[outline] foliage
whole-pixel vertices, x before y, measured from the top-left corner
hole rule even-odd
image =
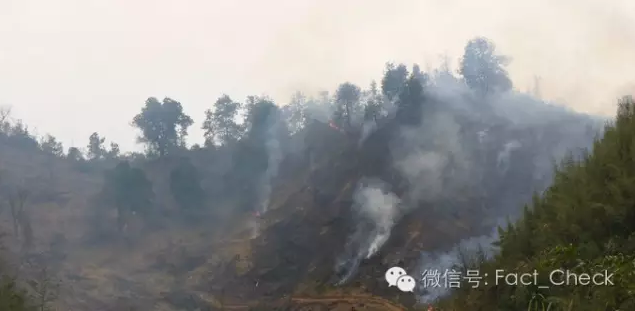
[[[161,103],[155,97],[151,97],[146,100],[145,104],[140,113],[134,116],[132,124],[142,131],[142,135],[138,138],[139,142],[146,143],[149,154],[155,155],[162,157],[178,148],[184,147],[188,127],[193,124],[192,118],[184,113],[181,103],[170,98],[165,97]]]
[[[100,136],[97,132],[95,132],[90,135],[89,139],[89,143],[87,147],[89,159],[94,160],[102,158],[105,155],[106,151],[104,147],[105,138],[101,137]]]
[[[110,145],[110,149],[107,153],[106,156],[111,159],[115,159],[119,157],[120,155],[120,149],[118,144],[113,142],[111,142]]]
[[[6,276],[2,276],[4,277],[0,277],[0,310],[13,311],[33,311],[38,310],[31,305],[28,299],[26,292],[18,288],[17,284],[15,280]]]
[[[169,179],[170,179],[170,189],[174,198],[181,208],[188,210],[200,208],[204,205],[205,194],[200,184],[201,181],[201,177],[198,170],[188,159],[183,159],[176,168],[171,171]]]
[[[469,41],[465,47],[463,56],[461,62],[459,72],[464,78],[467,85],[472,88],[484,94],[491,92],[501,92],[510,90],[512,87],[512,83],[505,68],[509,61],[507,57],[496,54],[495,45],[486,38],[478,37]]]
[[[548,276],[553,270],[562,269],[575,273],[604,273],[613,274],[613,285],[579,286],[569,285],[555,286],[545,289],[534,286],[510,286],[493,282],[475,289],[462,289],[442,304],[448,310],[519,310],[534,307],[544,297],[545,305],[551,304],[550,310],[632,310],[635,306],[635,211],[635,120],[635,103],[630,99],[625,99],[620,102],[618,114],[614,124],[606,125],[604,137],[596,141],[592,151],[586,154],[581,160],[565,159],[557,170],[553,185],[540,197],[535,198],[533,204],[525,209],[524,218],[499,230],[500,238],[497,243],[501,249],[500,253],[493,261],[484,263],[480,268],[481,274],[496,275],[494,270],[501,269],[518,273],[538,271],[540,284],[550,284]]]
[[[218,144],[223,145],[236,142],[240,137],[242,133],[242,126],[236,122],[237,115],[242,106],[241,103],[235,102],[227,95],[223,95],[214,103],[214,110],[209,109],[205,111],[205,119],[202,128],[204,130],[205,144],[207,146]]]
[[[290,134],[294,134],[298,132],[306,125],[308,117],[308,98],[303,94],[298,92],[293,95],[291,100],[289,104],[282,108],[289,130]]]
[[[246,107],[247,111],[245,121],[246,135],[246,139],[252,141],[263,140],[267,134],[268,129],[274,124],[281,115],[281,112],[277,105],[271,100],[267,98],[261,98],[252,96],[248,98]]]
[[[383,100],[378,90],[377,83],[373,80],[367,95],[366,102],[364,109],[364,121],[375,121],[385,113],[383,108]]]
[[[64,155],[64,149],[62,143],[58,141],[55,137],[49,134],[48,134],[41,140],[40,145],[41,149],[46,153],[56,156],[60,157]]]
[[[398,108],[396,117],[399,122],[403,124],[413,125],[417,125],[420,121],[422,113],[422,105],[424,101],[423,94],[423,87],[421,81],[413,73],[406,83],[402,91],[399,95],[397,104]]]
[[[104,185],[101,194],[102,199],[116,208],[120,231],[125,224],[127,215],[131,213],[147,213],[149,208],[152,204],[153,195],[152,184],[141,169],[131,167],[130,163],[126,161],[122,161],[113,169],[106,172]]]
[[[385,71],[384,76],[381,83],[382,93],[390,102],[396,100],[405,85],[409,75],[407,67],[403,64],[399,64],[396,68],[395,65],[391,63],[387,63]]]
[[[340,84],[336,92],[336,106],[333,121],[340,127],[346,126],[348,128],[352,128],[354,115],[359,108],[359,103],[361,95],[361,89],[357,86],[349,82]]]
[[[74,161],[81,161],[84,159],[83,156],[82,152],[76,147],[69,147],[66,157],[71,160]]]

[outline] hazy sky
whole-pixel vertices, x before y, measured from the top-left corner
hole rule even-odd
[[[366,87],[372,79],[380,78],[385,61],[418,63],[424,68],[438,64],[443,53],[456,60],[467,40],[480,34],[496,42],[499,51],[514,58],[509,70],[518,89],[530,88],[536,75],[541,77],[541,90],[545,97],[564,101],[576,110],[612,115],[615,100],[620,94],[635,91],[635,3],[631,0],[321,0],[178,0],[0,0],[0,105],[12,105],[15,116],[24,120],[41,134],[52,133],[68,145],[84,146],[93,130],[120,144],[123,150],[135,148],[135,130],[128,125],[148,96],[171,97],[182,102],[186,110],[197,122],[191,130],[191,142],[201,142],[200,124],[204,113],[223,92],[241,101],[245,96],[266,93],[282,103],[296,90],[312,91],[330,89],[346,79]]]

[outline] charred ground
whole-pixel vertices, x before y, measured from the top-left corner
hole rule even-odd
[[[2,170],[3,228],[9,233],[7,259],[20,270],[20,281],[35,278],[35,271],[46,266],[61,285],[52,304],[59,309],[98,310],[211,310],[295,308],[310,305],[330,309],[366,306],[370,310],[404,310],[430,298],[426,292],[402,293],[385,285],[384,271],[399,264],[415,275],[436,262],[421,254],[446,253],[473,236],[491,242],[499,238],[490,232],[508,219],[517,219],[534,192],[543,190],[552,182],[553,165],[569,151],[590,146],[604,121],[556,107],[528,95],[512,90],[502,66],[482,59],[462,66],[480,68],[482,75],[457,77],[446,71],[425,73],[414,67],[388,65],[382,81],[365,91],[350,83],[342,83],[334,95],[310,99],[299,96],[282,109],[265,97],[250,97],[243,105],[223,95],[205,115],[206,145],[185,147],[186,129],[193,123],[176,100],[149,98],[132,123],[139,128],[147,150],[145,154],[120,154],[115,143],[108,149],[97,132],[90,137],[85,156],[76,147],[65,151],[52,135],[37,140],[20,121],[4,118],[0,141],[0,166]],[[381,190],[378,200],[359,201],[363,189]],[[27,282],[21,282],[36,299],[41,291]],[[241,108],[247,116],[243,124],[235,120]],[[381,182],[381,189],[374,189],[369,180]],[[492,84],[477,83],[488,76]]]

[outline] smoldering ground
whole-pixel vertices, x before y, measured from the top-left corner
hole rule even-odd
[[[449,213],[468,208],[466,204],[452,204],[458,197],[473,195],[482,197],[481,203],[489,205],[487,209],[474,216],[485,234],[481,236],[474,236],[449,244],[445,249],[450,251],[431,254],[427,252],[422,255],[421,267],[442,269],[460,262],[458,249],[464,249],[466,245],[479,245],[491,252],[490,245],[498,236],[488,233],[500,223],[490,221],[507,215],[512,221],[534,192],[540,192],[547,187],[552,177],[554,165],[568,153],[579,155],[580,151],[591,146],[594,138],[601,133],[605,119],[577,113],[529,94],[512,89],[487,93],[479,92],[466,84],[465,77],[454,75],[448,67],[433,70],[420,81],[424,86],[421,121],[415,126],[402,125],[390,142],[392,165],[407,183],[407,191],[398,199],[381,180],[369,185],[367,179],[361,180],[354,197],[354,204],[360,212],[356,213],[358,227],[349,238],[346,251],[338,261],[337,270],[346,270],[339,282],[344,283],[351,278],[363,260],[378,253],[399,218],[417,208],[430,208],[442,213]],[[421,298],[427,301],[445,295],[444,290],[430,293],[422,293]],[[472,251],[476,247],[470,246],[467,251]]]

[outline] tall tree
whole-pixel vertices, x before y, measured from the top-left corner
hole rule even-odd
[[[146,100],[145,104],[140,113],[135,116],[131,124],[141,130],[142,135],[138,138],[139,142],[145,143],[148,149],[149,154],[155,154],[161,157],[178,148],[185,146],[185,139],[187,135],[187,130],[193,123],[192,118],[184,113],[181,103],[170,98],[165,97],[161,103],[155,97],[151,97]]]
[[[47,153],[56,156],[61,157],[64,153],[64,149],[62,143],[58,141],[55,137],[49,134],[48,134],[41,140],[40,145],[42,150]]]
[[[119,157],[120,155],[120,149],[118,144],[114,142],[111,142],[110,145],[110,149],[107,153],[107,157],[110,159],[115,159]]]
[[[234,101],[227,95],[223,95],[214,103],[214,110],[208,109],[205,113],[206,116],[202,126],[204,131],[205,143],[206,146],[210,146],[218,143],[222,145],[235,142],[241,137],[242,127],[235,121],[242,104]]]
[[[421,71],[420,67],[418,64],[414,64],[413,67],[412,71],[412,75],[417,79],[424,85],[428,82],[429,78],[428,74]]]
[[[119,232],[123,229],[127,222],[127,218],[130,213],[142,213],[147,212],[152,202],[153,195],[152,184],[141,169],[131,167],[128,161],[122,161],[113,169],[106,172],[104,185],[101,194],[103,200],[113,205],[117,210],[117,218]]]
[[[282,114],[280,109],[271,99],[254,96],[250,96],[247,101],[247,106],[246,104],[247,112],[245,123],[246,135],[249,140],[259,140],[263,142],[266,140],[270,128],[281,119]]]
[[[418,125],[422,116],[422,108],[424,100],[423,91],[423,87],[419,79],[413,74],[412,74],[405,84],[405,86],[399,96],[397,112],[396,118],[403,124],[414,125]]]
[[[302,129],[306,125],[308,114],[308,104],[307,97],[303,94],[297,91],[293,96],[289,104],[283,108],[283,113],[289,128],[290,133],[295,133]]]
[[[104,147],[105,138],[98,136],[100,135],[96,132],[92,133],[89,138],[89,143],[87,147],[88,149],[88,158],[92,160],[100,159],[105,155],[106,151]]]
[[[245,208],[253,208],[254,204],[262,205],[268,197],[266,189],[270,185],[271,179],[277,175],[280,162],[283,157],[289,135],[288,129],[280,108],[270,99],[262,97],[249,96],[246,105],[247,110],[245,122],[246,132],[233,156],[234,164],[234,172],[233,177],[237,187],[241,188],[242,204]]]
[[[384,76],[381,83],[382,90],[382,94],[386,97],[388,101],[392,102],[396,100],[406,83],[408,79],[408,69],[404,64],[400,64],[397,66],[391,63],[387,63],[385,71]]]
[[[335,113],[334,120],[338,126],[346,125],[351,129],[353,121],[353,116],[357,109],[359,104],[361,93],[361,89],[357,86],[349,82],[344,83],[340,84],[336,92],[336,108]]]
[[[82,152],[76,147],[69,147],[67,153],[67,158],[73,161],[80,161],[84,160],[84,158]]]
[[[496,54],[496,49],[494,43],[483,37],[478,37],[471,40],[466,44],[463,57],[461,58],[459,73],[463,76],[465,81],[468,86],[484,95],[490,92],[502,92],[510,90],[513,86],[505,66],[509,64],[510,59],[505,56]]]
[[[376,81],[372,81],[367,96],[366,104],[364,108],[364,121],[375,121],[381,116],[383,112],[383,108],[382,97],[379,93]]]
[[[181,208],[188,210],[199,208],[201,208],[204,202],[205,193],[201,186],[201,177],[197,168],[187,159],[186,159],[170,172],[170,184],[169,184],[172,195]]]

